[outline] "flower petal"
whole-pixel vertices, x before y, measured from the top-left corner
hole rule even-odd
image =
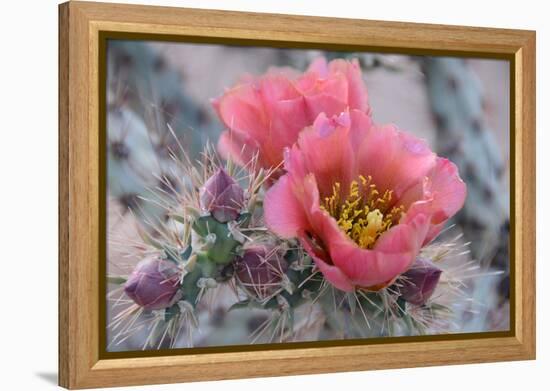
[[[457,168],[453,163],[444,158],[437,158],[436,164],[430,172],[421,186],[417,185],[407,190],[402,198],[407,210],[401,221],[406,223],[407,221],[412,219],[418,214],[422,214],[430,216],[430,226],[423,243],[426,244],[433,240],[441,231],[444,227],[448,219],[456,214],[463,206],[467,193],[466,186],[459,176]],[[412,200],[412,204],[408,205]]]
[[[257,148],[252,142],[246,141],[237,133],[228,131],[224,131],[220,136],[217,148],[222,158],[226,160],[232,159],[237,164],[243,166],[252,159]]]
[[[349,116],[348,113],[343,113],[338,117],[328,119],[324,112],[317,117],[312,127],[304,129],[299,136],[298,143],[307,172],[313,173],[319,187],[319,191],[322,197],[329,196],[332,192],[333,185],[337,182],[344,188],[348,187],[354,172],[354,156],[352,147],[348,136],[349,128],[339,125],[346,122]]]
[[[386,253],[397,252],[407,252],[415,254],[419,252],[420,248],[430,227],[430,216],[422,213],[417,213],[412,217],[391,228],[383,234],[380,237],[374,247],[374,250]]]
[[[346,76],[348,84],[348,96],[347,101],[350,109],[356,109],[366,113],[369,111],[368,96],[362,77],[361,70],[357,59],[354,59],[350,62],[339,59],[331,61],[330,68],[331,72],[342,72]]]
[[[278,74],[270,74],[254,83],[257,91],[261,94],[262,99],[266,109],[269,109],[269,104],[273,102],[296,99],[302,96],[295,86],[292,80],[291,80],[282,73]]]
[[[433,194],[434,200],[432,206],[434,211],[434,215],[432,219],[432,223],[436,224],[440,223],[456,214],[463,206],[466,198],[467,192],[466,186],[459,176],[457,166],[446,158],[438,158],[435,166],[429,175],[429,179],[431,183],[430,189]]]
[[[321,257],[317,255],[309,241],[305,238],[301,236],[300,242],[304,248],[312,258],[319,269],[325,278],[333,285],[338,289],[343,291],[350,292],[354,290],[355,288],[346,275],[337,267],[328,263]]]
[[[214,106],[225,126],[233,132],[237,132],[259,141],[265,140],[266,135],[264,131],[266,119],[262,109],[262,101],[258,90],[251,84],[239,85],[228,91],[221,97],[215,101]]]
[[[303,128],[311,126],[318,115],[323,112],[328,116],[337,115],[346,110],[356,108],[367,110],[366,98],[367,94],[358,63],[341,60],[329,63],[322,57],[313,62],[307,71],[302,74],[287,68],[270,69],[267,73],[260,77],[249,76],[242,78],[241,83],[230,89],[212,103],[224,125],[231,133],[231,138],[224,136],[224,140],[220,142],[220,150],[226,155],[231,155],[235,162],[247,164],[250,156],[238,156],[243,146],[249,147],[258,154],[259,165],[264,168],[277,167],[283,159],[283,151],[294,144]]]
[[[406,271],[414,260],[429,227],[429,222],[426,216],[420,215],[408,224],[399,224],[388,231],[381,236],[374,249],[362,249],[346,235],[338,226],[333,218],[323,211],[319,210],[314,216],[313,226],[330,254],[331,262],[343,272],[353,284],[366,288],[376,286],[384,285],[400,274]]]
[[[467,189],[465,184],[459,176],[457,166],[446,158],[438,158],[435,166],[429,176],[430,184],[430,190],[433,195],[433,201],[431,205],[432,214],[431,223],[431,227],[424,242],[426,245],[440,233],[448,219],[456,214],[463,207],[467,194]]]
[[[323,57],[319,57],[313,61],[310,65],[307,70],[307,74],[313,74],[317,77],[322,78],[326,78],[329,74],[329,70],[327,62],[325,58]]]
[[[330,243],[332,260],[352,281],[355,285],[366,288],[384,285],[390,282],[398,275],[407,270],[410,265],[414,260],[416,254],[411,252],[406,252],[386,253],[374,250],[362,249],[353,243],[346,241],[336,240]]]
[[[264,203],[264,215],[266,226],[279,235],[286,238],[297,237],[299,232],[308,227],[308,221],[303,206],[295,196],[295,192],[291,185],[290,179],[288,175],[283,175],[266,193]]]
[[[345,99],[342,99],[333,95],[328,94],[324,93],[320,93],[309,96],[305,96],[304,98],[308,115],[313,120],[320,113],[324,113],[329,116],[337,115],[347,109],[348,105]]]
[[[393,125],[374,126],[367,130],[358,150],[357,165],[360,174],[366,176],[372,176],[374,182],[380,190],[392,190],[398,199],[404,191],[414,184],[422,180],[435,164],[436,155],[432,152],[424,141],[399,130]]]

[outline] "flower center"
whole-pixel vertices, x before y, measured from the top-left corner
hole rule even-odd
[[[393,190],[387,190],[382,194],[377,190],[376,185],[372,183],[372,177],[359,176],[359,180],[352,181],[347,194],[342,192],[341,185],[337,182],[333,185],[332,194],[324,199],[324,204],[320,207],[328,212],[337,222],[339,227],[362,248],[369,249],[373,247],[378,237],[398,222],[404,210],[403,205],[397,206],[392,206]]]

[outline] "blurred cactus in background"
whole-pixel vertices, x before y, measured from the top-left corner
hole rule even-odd
[[[111,196],[117,199],[125,211],[129,206],[141,218],[157,219],[166,217],[160,215],[160,210],[154,202],[144,203],[143,199],[153,198],[156,202],[162,202],[163,194],[155,190],[159,188],[165,192],[178,191],[173,188],[174,178],[173,159],[169,156],[170,152],[180,156],[173,134],[185,145],[185,153],[192,159],[197,159],[208,139],[217,137],[217,130],[205,109],[186,94],[185,81],[182,73],[170,67],[162,54],[155,51],[146,42],[120,41],[110,41],[107,56],[107,127],[109,186]]]
[[[481,83],[465,59],[426,57],[421,60],[425,75],[428,95],[437,129],[436,146],[438,153],[451,159],[458,167],[468,185],[468,197],[464,207],[455,220],[464,231],[465,239],[471,243],[470,247],[474,258],[478,260],[484,268],[492,268],[508,272],[509,265],[509,185],[507,176],[508,170],[494,132],[489,125],[487,117],[487,101]],[[508,296],[508,278],[506,273],[502,279],[501,293],[504,297]]]

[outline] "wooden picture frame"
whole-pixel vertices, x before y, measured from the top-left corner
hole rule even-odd
[[[531,359],[535,357],[535,32],[531,31],[312,17],[80,2],[70,2],[59,5],[59,326],[59,385],[69,388],[84,388],[318,373]],[[276,46],[282,43],[299,47],[303,45],[349,46],[386,52],[429,53],[508,59],[511,65],[512,97],[511,128],[512,139],[511,170],[512,174],[511,232],[514,239],[511,249],[512,320],[510,332],[469,338],[459,335],[427,340],[401,340],[342,346],[285,348],[250,351],[207,352],[184,355],[153,355],[129,358],[104,358],[100,351],[100,306],[101,288],[99,260],[105,243],[100,234],[105,221],[101,198],[104,193],[101,178],[105,163],[99,143],[103,140],[100,129],[101,94],[100,70],[102,36],[104,32],[144,34],[157,34],[166,40],[188,37],[211,40],[244,40]]]

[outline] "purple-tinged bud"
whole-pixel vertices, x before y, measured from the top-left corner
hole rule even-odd
[[[176,303],[182,296],[182,292],[180,289],[181,270],[173,262],[160,259],[145,259],[137,264],[124,286],[125,293],[137,304],[147,310],[157,310],[167,308]]]
[[[424,305],[433,293],[439,281],[442,270],[437,267],[431,262],[425,259],[418,258],[409,270],[403,274],[401,281],[402,286],[399,290],[403,299],[408,302],[415,305]]]
[[[200,205],[203,210],[210,212],[217,221],[223,223],[237,219],[244,204],[244,191],[240,185],[221,167],[208,179],[200,190]]]
[[[274,293],[280,288],[283,277],[288,268],[288,263],[279,253],[275,248],[270,248],[263,246],[256,246],[246,249],[242,257],[238,257],[235,263],[235,274],[241,286],[250,293],[260,298],[266,297]]]

